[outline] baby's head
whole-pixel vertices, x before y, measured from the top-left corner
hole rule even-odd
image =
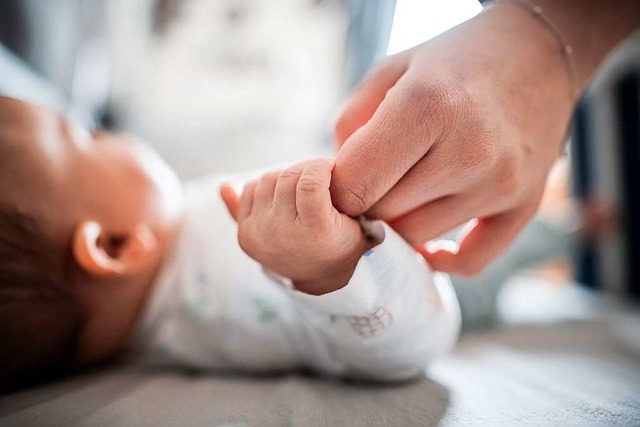
[[[91,135],[47,110],[0,96],[0,384],[37,379],[54,372],[101,360],[123,348],[130,338],[142,305],[179,224],[182,211],[182,192],[177,178],[151,150],[127,137],[104,134]]]

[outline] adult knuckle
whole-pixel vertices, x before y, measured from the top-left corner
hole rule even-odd
[[[410,112],[414,112],[416,122],[421,123],[432,122],[434,117],[443,115],[445,108],[445,95],[442,91],[440,85],[426,82],[416,82],[408,88],[406,95],[406,100],[411,107]]]
[[[416,115],[415,122],[420,126],[424,127],[432,132],[437,129],[440,133],[450,132],[459,127],[468,112],[472,97],[460,84],[444,79],[432,81],[417,81],[407,89],[406,99],[412,107],[411,111]]]
[[[406,94],[407,100],[413,105],[424,105],[428,104],[432,106],[444,106],[447,101],[447,90],[444,83],[440,81],[436,81],[416,80],[413,84],[408,87]]]
[[[493,172],[496,164],[496,140],[494,135],[487,131],[482,130],[482,125],[477,125],[474,130],[466,133],[469,135],[465,141],[461,154],[457,159],[458,167],[469,172],[469,176],[476,176],[480,174]]]
[[[450,84],[446,99],[443,103],[443,108],[448,112],[447,117],[451,120],[455,122],[457,130],[459,134],[473,135],[474,140],[479,140],[479,142],[492,141],[495,133],[490,126],[490,115],[485,112],[486,108],[480,99],[475,95],[466,86],[459,84]]]

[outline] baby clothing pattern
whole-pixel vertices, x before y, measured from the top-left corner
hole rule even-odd
[[[460,326],[459,306],[447,275],[434,273],[404,240],[384,223],[385,239],[361,258],[349,283],[342,289],[320,296],[308,295],[286,286],[243,252],[237,242],[237,228],[219,196],[220,177],[214,176],[187,184],[186,191],[187,212],[178,243],[158,278],[144,312],[136,342],[137,354],[144,362],[175,365],[210,370],[228,370],[246,372],[261,372],[308,368],[323,374],[382,380],[398,380],[421,374],[429,362],[452,347],[457,337]]]

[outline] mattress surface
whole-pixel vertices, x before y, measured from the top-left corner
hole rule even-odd
[[[546,325],[519,325],[464,336],[454,353],[432,366],[428,379],[393,386],[354,384],[295,374],[257,378],[230,376],[197,375],[172,371],[153,371],[133,366],[118,366],[0,398],[0,426],[335,426],[387,426],[432,425],[455,426],[490,425],[640,425],[640,361],[637,355],[624,349],[611,340],[610,331],[604,323],[596,320],[574,320]]]

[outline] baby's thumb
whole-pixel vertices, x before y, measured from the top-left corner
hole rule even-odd
[[[237,221],[239,208],[240,204],[240,198],[239,196],[230,183],[223,183],[220,189],[220,194],[224,202],[229,213],[235,221]]]

